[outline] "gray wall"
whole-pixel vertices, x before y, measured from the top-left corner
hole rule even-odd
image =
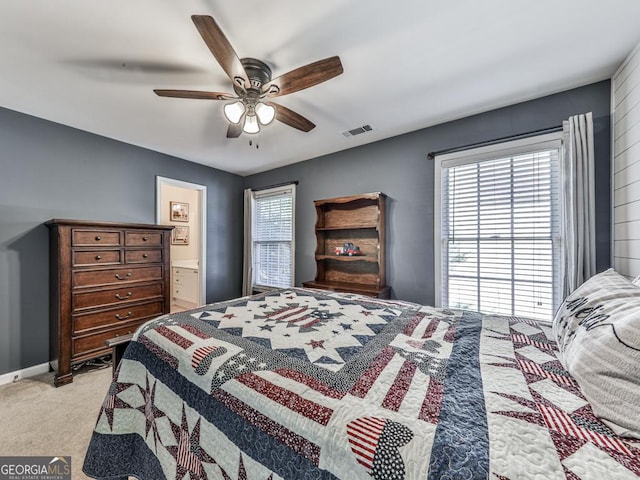
[[[556,126],[571,115],[593,111],[595,122],[596,142],[598,270],[610,266],[610,81],[604,82],[490,112],[244,178],[0,108],[0,374],[48,362],[48,232],[43,222],[52,218],[64,218],[143,223],[155,223],[155,179],[158,175],[206,185],[208,189],[207,301],[214,301],[239,296],[241,289],[242,240],[242,188],[262,186],[299,179],[296,219],[296,284],[315,277],[314,199],[382,190],[388,195],[388,254],[387,277],[395,297],[427,304],[434,302],[433,257],[433,162],[425,159],[428,152]]]
[[[61,218],[140,223],[155,223],[155,184],[157,175],[207,185],[207,300],[212,301],[239,296],[241,292],[242,236],[242,197],[243,179],[238,176],[0,108],[0,374],[48,362],[48,230],[42,223],[52,218]]]
[[[580,88],[436,126],[393,138],[247,177],[244,184],[248,189],[298,179],[296,214],[296,284],[315,278],[314,254],[316,241],[314,233],[315,213],[312,200],[381,190],[389,196],[387,216],[387,282],[392,288],[392,295],[398,298],[426,304],[434,304],[433,209],[433,161],[427,160],[428,152],[506,137],[560,125],[568,116],[593,111],[595,126],[597,223],[597,269],[602,270],[610,267],[610,81],[605,81]]]

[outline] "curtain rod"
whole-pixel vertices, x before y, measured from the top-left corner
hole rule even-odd
[[[268,186],[260,187],[250,189],[253,191],[258,191],[265,190],[267,189],[280,187],[293,184],[298,185],[299,181],[295,180],[297,181],[293,181],[285,182]]]
[[[519,134],[499,138],[487,141],[479,142],[475,143],[428,153],[427,158],[431,160],[435,159],[436,156],[451,153],[455,153],[475,148],[494,145],[507,141],[522,139],[544,134],[562,131],[563,128],[561,124],[560,126],[551,127]]]

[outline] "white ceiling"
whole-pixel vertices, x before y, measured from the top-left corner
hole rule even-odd
[[[327,0],[317,1],[127,0],[97,1],[81,0],[0,0],[0,106],[242,175],[250,174],[360,145],[484,111],[609,78],[640,40],[640,0]],[[189,16],[207,13],[215,18],[240,57],[256,57],[270,64],[274,77],[311,62],[339,54],[345,73],[315,87],[278,98],[278,102],[312,120],[318,127],[306,134],[278,122],[264,128],[258,139],[260,148],[250,147],[248,135],[227,140],[221,102],[157,97],[153,88],[231,91],[230,82],[200,37]],[[375,131],[346,139],[340,132],[367,124],[373,125]]]

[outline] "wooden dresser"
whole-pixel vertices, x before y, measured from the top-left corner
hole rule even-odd
[[[171,226],[82,221],[54,219],[46,223],[50,230],[50,361],[55,372],[54,385],[59,386],[73,382],[72,365],[110,353],[105,340],[130,333],[147,320],[169,312],[171,291],[169,254]]]

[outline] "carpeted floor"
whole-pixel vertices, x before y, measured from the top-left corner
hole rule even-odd
[[[0,456],[71,456],[73,480],[89,478],[81,470],[86,450],[103,400],[107,392],[111,378],[111,368],[93,369],[85,368],[74,375],[74,380],[71,384],[58,388],[53,387],[53,373],[49,373],[0,386]]]

